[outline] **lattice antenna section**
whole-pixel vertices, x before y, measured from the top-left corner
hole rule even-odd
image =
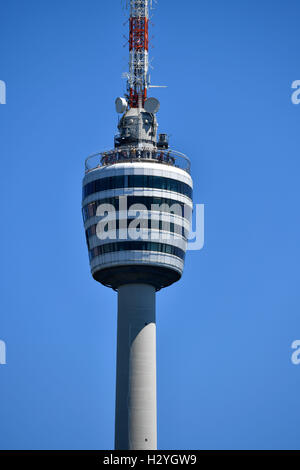
[[[149,36],[148,32],[149,22],[149,7],[152,7],[152,0],[130,0],[129,37],[129,52],[130,56],[129,60],[128,89],[129,106],[131,107],[139,108],[143,107],[145,101],[147,96],[147,90],[149,82],[148,77],[149,61],[148,57],[149,43]]]

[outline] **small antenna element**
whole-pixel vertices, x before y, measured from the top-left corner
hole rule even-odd
[[[153,114],[158,112],[160,107],[160,102],[155,98],[152,97],[147,99],[146,100],[144,104],[144,109],[148,112]]]
[[[115,104],[117,113],[121,114],[124,113],[127,108],[127,103],[126,99],[122,97],[118,97],[115,101]]]

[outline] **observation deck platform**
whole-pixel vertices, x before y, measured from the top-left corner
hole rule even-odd
[[[159,163],[163,165],[167,165],[178,168],[190,174],[191,163],[187,156],[177,151],[169,149],[161,149],[153,148],[155,149],[132,147],[123,147],[115,149],[101,152],[93,154],[87,157],[85,161],[85,173],[88,173],[101,167],[105,167],[120,163],[131,163],[136,162]]]

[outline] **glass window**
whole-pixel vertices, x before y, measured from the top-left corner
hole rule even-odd
[[[131,250],[152,251],[156,251],[174,255],[182,259],[185,257],[185,252],[177,247],[161,243],[151,242],[129,241],[124,242],[114,243],[109,243],[96,247],[89,251],[89,255],[90,261],[97,256],[107,253],[112,252]]]
[[[142,187],[168,190],[180,193],[189,197],[192,198],[192,188],[187,184],[171,178],[167,178],[159,176],[147,175],[120,175],[113,177],[101,178],[85,185],[83,189],[83,198],[84,198],[96,192],[120,188],[133,187]]]
[[[143,204],[148,210],[152,210],[152,205],[159,205],[166,204],[171,207],[174,204],[178,204],[179,207],[181,207],[182,214],[181,215],[182,217],[186,216],[188,219],[191,215],[191,208],[184,203],[167,198],[158,198],[147,196],[127,196],[127,208],[134,204]],[[114,197],[110,198],[104,198],[90,203],[83,208],[83,218],[85,222],[89,217],[92,217],[96,215],[98,205],[107,203],[113,205],[116,211],[120,210],[119,209],[119,197]]]

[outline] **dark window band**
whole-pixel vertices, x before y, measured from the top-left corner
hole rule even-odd
[[[185,252],[179,248],[174,246],[162,243],[153,242],[137,241],[124,241],[126,242],[109,243],[96,247],[89,251],[89,255],[90,261],[97,256],[103,255],[103,254],[115,252],[132,250],[149,251],[155,251],[176,256],[183,260],[184,260],[185,256]]]
[[[172,222],[163,222],[161,219],[153,221],[149,218],[142,221],[140,221],[142,228],[145,228],[149,230],[154,229],[161,231],[166,231],[180,235],[186,239],[185,231],[186,231],[185,227],[181,225],[175,224]],[[86,238],[96,235],[97,225],[98,224],[94,224],[86,230]],[[120,227],[119,219],[116,219],[115,229],[118,231]],[[126,219],[127,224],[127,228],[128,228],[133,219],[131,218]]]
[[[149,175],[120,175],[99,179],[86,184],[83,188],[83,199],[92,194],[97,192],[102,191],[120,188],[149,188],[173,191],[187,196],[192,200],[192,188],[187,184],[178,180],[159,176]]]
[[[186,204],[182,203],[182,202],[167,198],[144,196],[127,196],[127,210],[134,204],[143,204],[147,210],[151,210],[151,206],[154,204],[163,205],[161,204],[166,204],[171,207],[174,204],[178,204],[181,208],[182,213],[181,216],[189,219],[193,210]],[[116,197],[106,198],[92,202],[83,207],[82,211],[83,215],[84,223],[89,218],[95,216],[97,209],[100,204],[112,204],[116,212],[119,210],[119,196]]]

